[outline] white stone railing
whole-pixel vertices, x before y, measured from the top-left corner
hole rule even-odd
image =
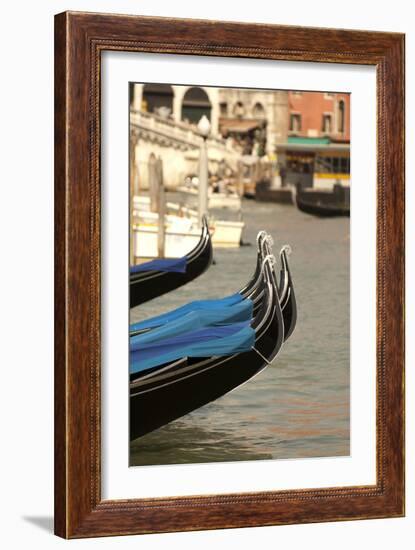
[[[131,111],[130,123],[133,129],[144,130],[162,138],[166,138],[181,145],[186,145],[192,149],[200,148],[203,139],[199,133],[196,126],[182,122],[178,122],[167,118],[162,117],[152,113],[148,113],[141,111]],[[208,139],[208,146],[228,152],[232,150],[223,138],[216,136],[210,136]]]

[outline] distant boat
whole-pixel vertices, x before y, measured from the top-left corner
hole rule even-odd
[[[262,202],[273,202],[283,204],[292,204],[292,197],[290,187],[286,186],[286,187],[277,186],[273,187],[271,184],[271,180],[265,179],[260,181],[256,184],[255,193],[255,200]]]
[[[202,274],[210,265],[212,261],[212,244],[206,218],[204,218],[202,232],[198,244],[187,254],[181,258],[157,259],[145,263],[130,267],[130,308],[134,307],[178,288],[193,280]]]
[[[293,202],[298,208],[302,212],[319,217],[331,217],[350,216],[350,188],[339,184],[335,184],[332,191],[322,190],[310,188],[305,190],[300,184],[292,188]]]
[[[208,196],[208,209],[227,209],[235,211],[240,211],[242,207],[241,197],[235,192],[213,192],[209,187]],[[176,191],[182,202],[187,206],[191,208],[197,207],[198,201],[198,189],[185,186],[179,186]]]

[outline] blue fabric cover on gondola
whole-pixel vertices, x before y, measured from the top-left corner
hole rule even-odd
[[[185,256],[181,258],[165,259],[157,259],[141,264],[130,267],[130,274],[142,272],[153,271],[171,272],[186,273],[186,266],[187,260]]]
[[[206,310],[211,310],[219,308],[232,306],[241,302],[244,298],[241,294],[237,293],[221,299],[199,300],[193,301],[171,311],[136,323],[130,325],[130,332],[153,328],[163,325],[182,317],[191,311]]]
[[[206,310],[198,310],[192,311],[177,319],[147,332],[130,337],[130,351],[139,349],[143,345],[152,342],[162,341],[184,333],[207,327],[218,326],[229,324],[238,323],[252,320],[253,304],[249,298],[239,303],[232,306]]]
[[[248,321],[224,326],[204,328],[183,334],[158,342],[151,342],[143,345],[137,350],[130,351],[130,374],[135,374],[184,357],[204,357],[233,355],[251,350],[255,341],[255,332]]]

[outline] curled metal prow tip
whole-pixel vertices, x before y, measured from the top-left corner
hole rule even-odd
[[[287,244],[283,246],[280,252],[280,254],[283,254],[285,252],[286,255],[289,256],[291,255],[292,251],[292,249],[290,245]]]
[[[266,231],[262,230],[258,232],[256,239],[257,245],[259,245],[259,243],[260,239],[267,236],[267,235]]]
[[[266,263],[270,263],[271,266],[274,266],[276,263],[276,259],[274,255],[273,254],[269,254],[263,259],[262,264],[262,269],[263,269]]]
[[[273,237],[269,234],[267,235],[265,240],[268,246],[271,247],[274,245],[274,241]]]

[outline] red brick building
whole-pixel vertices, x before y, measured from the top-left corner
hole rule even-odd
[[[308,137],[312,138],[327,137],[334,142],[350,142],[350,94],[344,93],[310,92],[291,91],[288,92],[289,112],[289,136]]]

